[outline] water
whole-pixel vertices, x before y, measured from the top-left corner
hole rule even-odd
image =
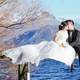
[[[58,61],[53,60],[49,59],[44,59],[46,60],[42,60],[39,65],[39,66],[35,68],[36,67],[32,67],[31,76],[31,80],[80,80],[80,68],[78,64],[78,60],[75,60],[75,63],[76,65],[73,71],[74,72],[70,72],[70,71],[69,67],[65,65],[65,64]]]
[[[80,66],[78,64],[78,60],[75,61],[76,66],[75,67],[73,71],[74,72],[70,72],[70,71],[69,67],[65,65],[65,64],[58,61],[53,60],[49,59],[44,59],[46,60],[42,60],[39,65],[40,66],[36,67],[32,65],[31,68],[31,80],[80,80]],[[17,69],[18,69],[16,65],[15,67],[10,61],[0,60],[0,80],[18,80]]]

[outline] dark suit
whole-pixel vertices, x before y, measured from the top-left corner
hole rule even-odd
[[[69,31],[68,29],[68,36],[69,34],[68,40],[69,44],[74,48],[79,57],[79,65],[80,63],[80,31],[79,31],[76,29],[72,30],[74,31]]]

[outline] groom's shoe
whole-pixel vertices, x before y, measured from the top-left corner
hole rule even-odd
[[[74,68],[74,64],[72,64],[70,68],[70,72],[73,72]]]
[[[80,55],[79,57],[79,67],[80,65]]]
[[[80,65],[80,60],[79,62],[79,67]]]

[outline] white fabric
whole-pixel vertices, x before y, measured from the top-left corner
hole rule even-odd
[[[64,45],[68,43],[66,41],[68,37],[68,32],[65,30],[61,30],[56,33],[56,37],[58,38],[58,42],[59,44],[63,43]]]
[[[59,45],[52,41],[51,41],[49,42],[45,45],[45,46],[41,48],[39,52],[40,52],[39,58],[38,59],[36,63],[38,65],[40,60],[42,60],[48,58],[56,60],[64,63],[69,66],[71,66],[71,65],[73,62],[75,58],[75,50],[69,45],[68,45],[64,48],[59,46]]]
[[[38,65],[41,59],[42,60],[48,58],[56,60],[64,63],[69,66],[71,66],[71,65],[73,62],[75,58],[75,51],[66,41],[67,37],[68,39],[68,35],[67,31],[60,31],[56,34],[57,36],[58,38],[59,36],[59,42],[62,43],[66,44],[66,47],[60,47],[57,43],[53,41],[48,41],[50,42],[46,41],[42,41],[41,43],[32,45],[33,44],[27,45],[26,45],[19,47],[7,50],[3,52],[4,54],[5,55],[11,58],[13,63],[18,64],[23,64],[28,62],[35,63],[37,64],[35,65]]]

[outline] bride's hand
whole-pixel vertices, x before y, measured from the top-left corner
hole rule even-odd
[[[58,46],[63,47],[65,48],[67,46],[62,43],[62,44]]]

